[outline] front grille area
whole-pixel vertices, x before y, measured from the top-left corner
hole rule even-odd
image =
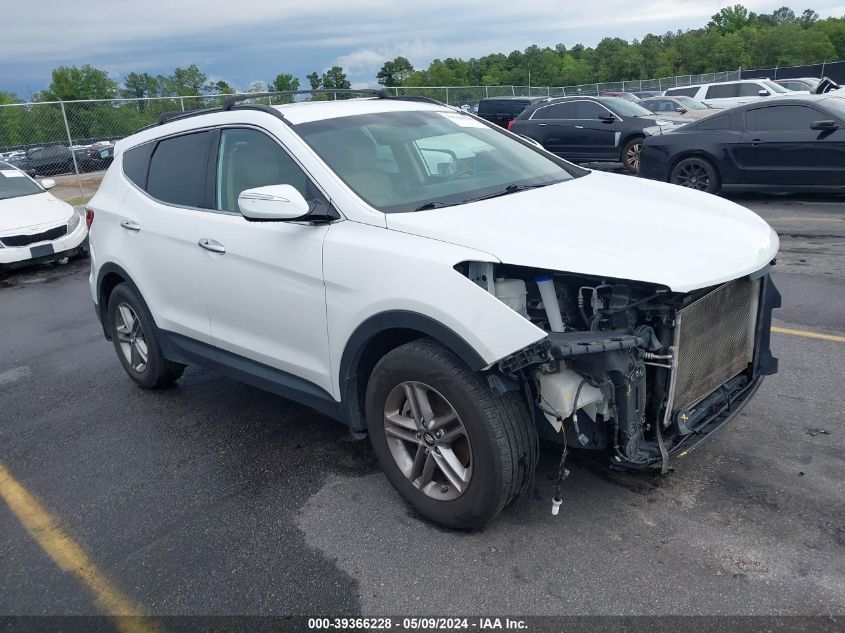
[[[677,348],[677,371],[674,404],[675,409],[692,406],[730,379],[744,370],[753,358],[755,329],[758,311],[760,280],[741,279],[725,284],[677,312],[676,326],[679,330]]]
[[[55,240],[67,234],[67,225],[62,225],[43,232],[29,235],[21,235],[5,236],[0,239],[4,246],[9,247],[21,247],[40,242]]]

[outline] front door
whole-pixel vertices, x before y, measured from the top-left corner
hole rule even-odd
[[[830,115],[809,106],[799,105],[766,105],[745,112],[745,129],[738,149],[738,162],[743,170],[745,184],[804,186],[842,185],[845,168],[842,158],[845,147],[845,133],[842,129],[822,130],[810,129],[814,122],[831,119]]]
[[[215,345],[224,350],[317,385],[327,392],[331,391],[325,296],[322,268],[322,248],[329,226],[289,222],[256,222],[245,219],[238,210],[237,195],[246,189],[274,184],[292,184],[309,202],[317,200],[328,205],[324,196],[274,137],[254,128],[225,128],[220,131],[215,169],[215,211],[206,213],[202,221],[203,262],[200,268],[203,287],[211,322],[211,332]]]

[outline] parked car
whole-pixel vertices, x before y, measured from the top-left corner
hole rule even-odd
[[[659,114],[677,114],[685,118],[696,120],[709,116],[718,110],[688,97],[680,96],[674,97],[651,97],[643,100],[638,104],[650,111]]]
[[[601,96],[616,97],[637,103],[641,99],[634,94],[630,92],[620,91],[603,91],[598,94]]]
[[[657,96],[661,96],[664,92],[661,90],[645,90],[643,91],[634,91],[633,94],[641,100],[644,99]]]
[[[795,94],[783,87],[767,79],[759,79],[728,82],[701,84],[683,87],[672,88],[665,90],[665,96],[687,96],[706,105],[717,108],[726,108],[762,100],[767,97],[781,97]]]
[[[17,167],[33,177],[55,175],[74,172],[74,161],[72,152],[66,145],[53,145],[28,150],[25,157],[16,162]]]
[[[666,185],[579,168],[482,119],[441,104],[389,97],[240,107],[235,96],[222,108],[180,116],[119,141],[112,165],[89,206],[93,258],[89,284],[96,311],[127,375],[142,388],[158,388],[178,380],[187,363],[202,365],[285,396],[345,422],[359,437],[367,431],[376,457],[398,493],[424,517],[450,528],[479,528],[528,490],[536,463],[538,432],[560,444],[603,453],[617,467],[667,472],[673,455],[684,454],[738,413],[776,363],[769,353],[770,313],[779,300],[767,271],[778,250],[778,236],[759,216],[726,200]],[[647,212],[633,211],[640,200]]]
[[[675,113],[670,115],[656,114],[634,103],[615,97],[566,97],[546,99],[526,109],[519,115],[510,128],[513,132],[534,139],[547,150],[565,159],[577,162],[612,161],[621,161],[629,172],[636,173],[640,148],[645,135],[645,129],[655,126],[674,126],[688,121]]]
[[[511,121],[515,119],[525,108],[546,98],[547,97],[506,97],[492,97],[480,99],[477,112],[478,116],[484,119],[492,122],[502,127],[507,128]]]
[[[114,156],[114,146],[111,145],[97,147],[91,146],[81,157],[78,157],[78,163],[82,171],[98,171],[106,169],[112,163]]]
[[[775,82],[788,90],[793,91],[806,92],[813,93],[819,85],[822,79],[817,78],[793,78],[791,79],[780,79],[774,80]]]
[[[722,190],[802,191],[807,190],[845,191],[845,99],[823,95],[807,95],[799,98],[785,99],[741,106],[680,128],[669,133],[659,132],[646,138],[640,157],[640,176],[665,181],[713,193]]]
[[[56,183],[49,179],[42,180],[40,184],[21,171],[8,163],[0,162],[0,268],[16,267],[33,263],[53,260],[80,254],[86,251],[87,226],[81,215],[73,207],[47,192]]]

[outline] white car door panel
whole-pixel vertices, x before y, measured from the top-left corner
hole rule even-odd
[[[293,160],[278,141],[263,130],[235,126],[221,129],[216,169],[215,210],[204,213],[195,250],[201,255],[202,291],[210,313],[212,338],[217,347],[311,382],[329,392],[331,388],[323,274],[323,242],[331,225],[300,222],[249,221],[239,212],[237,199],[241,191],[263,186],[287,184],[294,187],[310,202],[329,203],[297,162]]]
[[[329,227],[298,223],[251,222],[239,215],[208,212],[202,222],[202,239],[217,242],[225,252],[218,252],[194,245],[201,258],[202,288],[211,316],[211,334],[217,347],[305,379],[330,392],[324,282],[322,274],[322,245]]]

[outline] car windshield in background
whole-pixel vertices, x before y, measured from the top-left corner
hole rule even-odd
[[[20,171],[12,168],[0,166],[0,199],[6,199],[41,193],[43,190]]]
[[[784,94],[791,92],[791,91],[776,83],[765,79],[762,83],[773,93],[777,93]]]
[[[642,117],[640,116],[654,117],[655,114],[637,103],[632,102],[618,97],[610,97],[612,98],[603,99],[602,103],[612,110],[613,112],[621,117]]]
[[[411,211],[459,204],[565,181],[581,174],[581,170],[518,141],[469,115],[451,111],[409,111],[360,115],[321,120],[297,125],[293,128],[350,188],[372,206],[386,213]]]
[[[710,109],[706,105],[689,97],[682,96],[678,96],[674,98],[686,108],[690,110]]]

